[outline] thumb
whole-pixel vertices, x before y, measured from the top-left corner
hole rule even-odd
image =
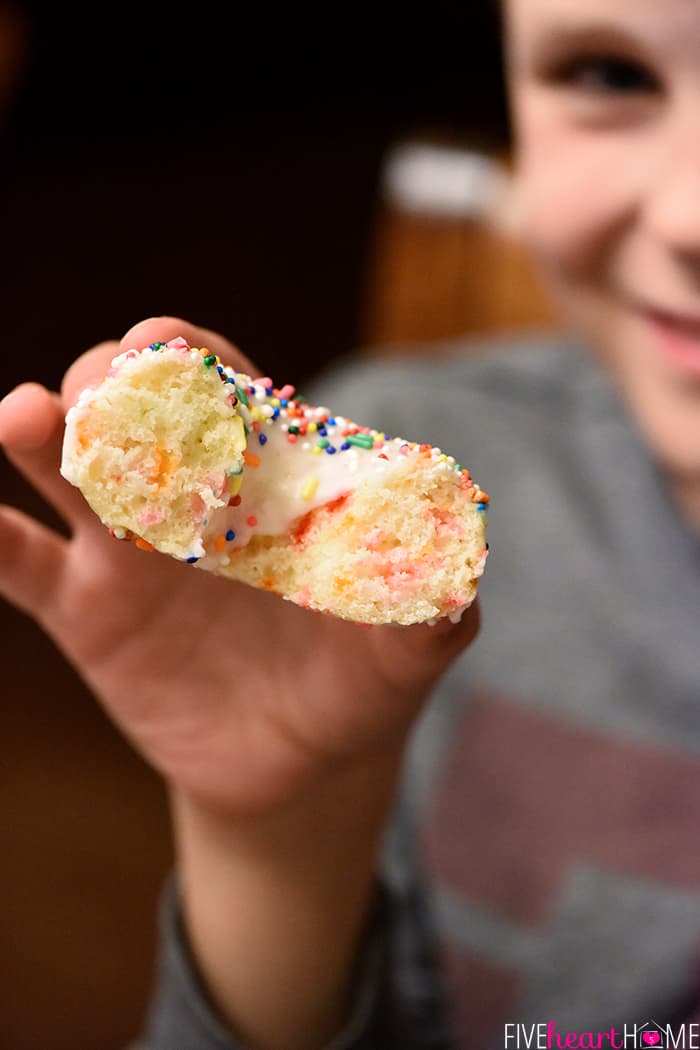
[[[426,624],[418,624],[406,627],[386,626],[375,627],[369,632],[376,649],[377,659],[387,679],[398,688],[414,687],[422,692],[436,682],[455,658],[474,641],[480,626],[479,600],[475,600],[458,623],[452,623],[448,617],[441,618],[433,627]]]

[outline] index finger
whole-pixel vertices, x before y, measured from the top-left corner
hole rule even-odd
[[[72,406],[82,389],[100,382],[109,368],[110,362],[117,354],[130,349],[140,349],[158,341],[167,342],[179,336],[184,337],[191,346],[207,347],[225,363],[240,371],[256,376],[260,373],[255,364],[233,344],[220,334],[209,329],[197,326],[177,317],[166,316],[149,318],[131,327],[119,342],[113,341],[102,343],[83,354],[72,364],[64,375],[61,392],[65,410]]]

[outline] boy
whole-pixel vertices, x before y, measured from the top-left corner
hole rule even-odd
[[[438,444],[469,464],[493,495],[492,559],[483,590],[486,623],[477,647],[460,656],[477,631],[475,610],[458,626],[362,629],[306,610],[114,542],[57,473],[63,414],[81,387],[102,374],[118,345],[104,343],[79,359],[66,374],[62,399],[34,383],[19,387],[0,405],[0,439],[13,461],[73,526],[70,542],[7,507],[0,516],[0,589],[40,621],[83,675],[114,720],[169,784],[178,857],[177,876],[164,896],[164,961],[144,1044],[149,1050],[254,1047],[263,1050],[499,1046],[518,1023],[598,1033],[649,1020],[681,1022],[698,1003],[691,981],[700,937],[700,763],[698,612],[700,606],[700,12],[692,0],[506,0],[508,62],[525,233],[586,347],[519,346],[478,360],[434,359],[345,370],[308,395],[352,416]],[[221,337],[174,319],[156,317],[127,332],[122,348],[183,335],[243,369],[257,370]]]

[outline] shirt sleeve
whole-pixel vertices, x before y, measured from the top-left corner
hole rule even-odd
[[[372,912],[358,954],[352,983],[351,1006],[347,1022],[334,1039],[318,1050],[454,1050],[423,887],[408,863],[409,852],[402,857],[404,846],[413,847],[404,837],[407,831],[403,801],[398,801],[391,826],[387,829]],[[180,907],[177,875],[173,871],[162,890],[159,920],[160,946],[154,989],[142,1036],[129,1050],[251,1050],[234,1037],[208,996],[189,945]]]

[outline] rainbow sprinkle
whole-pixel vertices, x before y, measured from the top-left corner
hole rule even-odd
[[[311,500],[315,494],[319,484],[319,478],[316,476],[311,476],[305,480],[302,486],[300,494],[301,498],[305,500]]]

